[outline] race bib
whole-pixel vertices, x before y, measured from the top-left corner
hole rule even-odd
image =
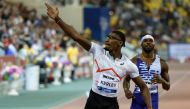
[[[116,77],[114,77],[110,75],[103,73],[100,75],[99,81],[97,85],[98,90],[103,92],[110,93],[117,93],[117,91],[119,87],[119,79]]]
[[[147,84],[147,86],[149,89],[150,93],[157,93],[157,85],[155,84]]]
[[[147,86],[149,89],[150,93],[157,93],[159,91],[157,90],[158,88],[157,84],[153,84],[149,82],[145,82]],[[140,88],[137,86],[135,86],[135,92],[140,92]]]

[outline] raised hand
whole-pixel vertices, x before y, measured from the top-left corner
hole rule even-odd
[[[47,3],[45,3],[45,4],[47,8],[47,13],[50,18],[54,19],[59,16],[59,11],[57,7],[54,7],[50,5]]]

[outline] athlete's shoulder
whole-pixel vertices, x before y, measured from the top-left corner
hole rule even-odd
[[[160,57],[160,61],[165,62],[166,62],[166,60]]]
[[[91,42],[91,47],[89,51],[92,52],[97,52],[95,53],[100,52],[104,52],[103,45],[102,47],[99,43],[93,42]]]
[[[125,54],[124,57],[122,60],[125,64],[125,66],[126,64],[129,68],[131,64],[135,64],[130,60],[132,59],[129,59]]]
[[[160,61],[162,65],[163,62],[163,64],[167,64],[165,59],[164,59],[160,57]]]
[[[92,46],[99,48],[104,48],[98,43],[93,41],[91,42]]]
[[[132,58],[131,59],[132,62],[135,63],[137,62],[138,55],[137,55]]]
[[[160,58],[160,61],[162,69],[168,69],[168,65],[166,60],[162,58]]]

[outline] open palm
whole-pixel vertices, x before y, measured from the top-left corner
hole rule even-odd
[[[45,3],[45,4],[47,8],[47,13],[50,18],[55,19],[57,16],[58,18],[59,12],[59,11],[57,7],[54,7],[50,5],[47,3]]]

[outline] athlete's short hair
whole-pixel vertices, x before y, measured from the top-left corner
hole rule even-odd
[[[122,32],[118,30],[115,30],[111,32],[114,33],[118,35],[121,39],[122,43],[123,42],[122,46],[125,46],[125,34]]]

